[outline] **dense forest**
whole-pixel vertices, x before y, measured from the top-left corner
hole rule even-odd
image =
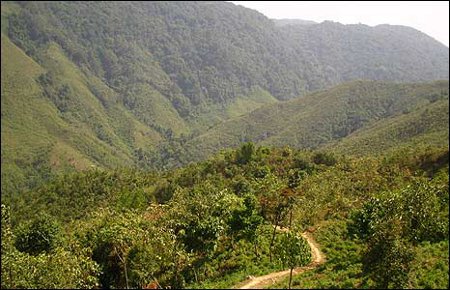
[[[392,25],[345,25],[329,21],[320,23],[295,19],[272,20],[253,10],[227,2],[191,1],[114,2],[2,1],[1,12],[1,288],[236,288],[252,286],[279,288],[449,288],[449,187],[449,48],[411,27]],[[255,277],[284,272],[275,280],[258,284]]]

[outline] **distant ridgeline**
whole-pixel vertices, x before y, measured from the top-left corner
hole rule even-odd
[[[274,21],[255,11],[223,2],[1,2],[1,142],[2,192],[9,193],[37,185],[57,172],[88,169],[93,167],[108,168],[135,166],[141,168],[168,168],[203,159],[221,148],[236,146],[243,141],[252,141],[270,145],[291,145],[303,148],[315,148],[340,142],[333,148],[358,154],[380,152],[400,144],[448,144],[448,81],[434,81],[448,79],[449,55],[448,48],[430,37],[409,27],[382,25],[371,27],[364,25],[344,25],[332,22]],[[371,140],[376,136],[371,146],[359,146]]]

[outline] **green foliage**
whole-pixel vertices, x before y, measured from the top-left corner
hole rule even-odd
[[[425,242],[420,244],[415,250],[415,255],[416,259],[412,262],[410,274],[410,288],[426,288],[431,289],[446,288],[449,282],[448,277],[449,266],[447,261],[449,257],[448,244],[448,240],[437,243],[433,243]]]
[[[48,254],[44,253],[34,256],[17,251],[6,253],[2,253],[2,288],[44,288],[48,289],[59,288],[90,288],[98,286],[98,281],[97,276],[100,272],[97,264],[93,262],[90,258],[77,255],[59,248],[52,253]]]
[[[279,261],[284,265],[291,269],[298,267],[307,265],[311,260],[311,250],[308,244],[304,238],[297,235],[291,232],[287,232],[278,235],[275,248],[275,254]]]
[[[411,261],[414,259],[413,252],[406,241],[402,237],[402,221],[398,220],[392,220],[371,236],[368,242],[368,249],[364,252],[363,267],[363,272],[375,281],[377,288],[387,289],[394,288],[394,289],[405,288],[408,286],[408,276],[411,266]]]
[[[17,222],[25,220],[38,214],[43,211],[47,211],[53,216],[63,221],[67,221],[85,218],[87,214],[94,212],[99,208],[103,206],[110,206],[118,209],[129,208],[144,209],[154,198],[153,194],[155,179],[155,174],[128,169],[109,171],[104,171],[96,169],[82,172],[63,175],[56,177],[50,182],[37,188],[33,191],[25,193],[22,199],[25,203],[25,207],[19,209],[20,214],[16,215],[13,221]],[[49,203],[54,206],[47,208]]]
[[[445,99],[422,106],[405,114],[398,115],[394,117],[380,120],[362,130],[359,130],[336,143],[325,146],[337,152],[358,155],[370,155],[374,154],[381,155],[385,155],[389,152],[396,151],[400,148],[404,148],[404,154],[409,154],[408,151],[414,151],[417,147],[428,146],[448,146],[449,133],[448,128],[445,124],[449,122],[449,104],[447,95]]]
[[[9,209],[2,204],[2,242],[1,273],[1,287],[6,289],[15,288],[90,288],[98,286],[98,280],[97,275],[100,273],[98,265],[94,262],[83,252],[73,252],[56,246],[61,246],[60,239],[60,234],[57,223],[47,216],[40,217],[18,232],[17,236],[11,228],[9,217]]]
[[[233,211],[230,221],[230,229],[232,234],[237,235],[238,238],[243,238],[247,240],[252,243],[255,243],[257,239],[257,233],[258,227],[262,224],[264,220],[259,214],[258,201],[253,194],[246,194],[243,198],[243,206]]]
[[[401,235],[413,242],[426,241],[436,242],[445,239],[448,235],[448,204],[448,200],[441,198],[448,195],[448,188],[424,181],[413,183],[413,184],[400,191],[386,193],[380,198],[373,198],[365,204],[361,210],[354,213],[352,226],[353,232],[361,238],[365,239],[369,238],[375,234],[391,221],[400,220],[404,223],[402,227],[403,231]]]
[[[305,151],[287,147],[271,148],[254,146],[251,161],[244,164],[237,163],[235,157],[241,149],[224,151],[207,161],[164,172],[143,172],[127,169],[95,170],[61,176],[15,200],[13,214],[9,219],[7,207],[2,206],[2,287],[68,287],[141,288],[154,286],[178,288],[231,288],[248,276],[261,275],[310,262],[311,255],[307,243],[293,233],[279,235],[273,227],[290,225],[292,229],[310,229],[326,257],[326,263],[292,278],[292,287],[309,288],[350,288],[444,286],[449,282],[444,276],[449,251],[444,247],[448,242],[448,165],[443,162],[448,153],[440,148],[417,149],[409,154],[386,158],[340,156],[334,165],[315,164],[313,160],[318,154],[327,155],[327,151]],[[26,220],[37,221],[46,208],[61,225],[58,241],[50,251],[32,255],[17,250],[19,237],[28,237],[31,231]],[[43,228],[47,229],[52,219],[46,219]],[[279,285],[284,288],[288,281],[281,281]],[[165,203],[157,205],[156,199]]]
[[[379,198],[373,198],[364,204],[363,208],[352,216],[353,222],[350,226],[350,232],[367,241],[367,248],[364,254],[363,265],[363,272],[373,280],[376,286],[382,288],[403,288],[409,286],[411,268],[414,257],[414,252],[411,247],[423,241],[436,242],[448,239],[448,200],[443,196],[448,196],[448,186],[438,179],[432,182],[425,180],[416,181],[399,191],[385,193]]]
[[[187,251],[193,251],[202,252],[214,249],[217,245],[219,237],[223,234],[227,227],[227,223],[231,217],[231,213],[242,201],[234,195],[227,192],[227,190],[216,188],[209,183],[195,185],[192,190],[188,192],[178,191],[171,201],[173,210],[170,218],[171,227],[174,229],[177,236],[185,246]]]
[[[206,133],[196,137],[186,143],[187,151],[193,160],[198,160],[205,154],[212,154],[223,148],[240,146],[241,142],[249,142],[280,147],[288,145],[299,148],[333,150],[337,153],[364,155],[382,154],[386,151],[409,146],[413,149],[422,144],[435,146],[448,146],[448,80],[417,84],[407,84],[367,81],[352,81],[326,90],[308,94],[303,97],[258,108],[250,113],[214,126]],[[443,100],[430,103],[430,95],[443,92]],[[404,115],[402,110],[409,108],[411,113]],[[355,126],[356,119],[360,120]]]
[[[305,241],[293,234],[277,235],[273,226],[291,224],[300,228],[311,227],[329,262],[294,279],[294,286],[313,288],[410,287],[448,288],[448,80],[417,84],[358,81],[332,86],[353,79],[412,81],[448,78],[448,49],[414,30],[395,26],[346,26],[328,22],[303,26],[277,26],[261,14],[229,3],[139,2],[108,3],[104,2],[2,2],[1,72],[2,196],[11,209],[2,204],[2,288],[142,288],[153,285],[175,288],[192,287],[229,288],[249,275],[265,274],[280,267],[270,261],[274,243],[281,260],[290,267],[307,263],[309,251]],[[224,151],[204,162],[162,172],[146,172],[121,167],[170,169],[200,160],[221,149],[232,147],[240,149]],[[367,155],[374,157],[340,157],[334,152]],[[300,151],[285,145],[301,148],[320,148],[320,152]],[[259,147],[255,144],[282,146],[282,148]]]
[[[303,266],[307,264],[311,261],[311,250],[308,244],[305,239],[291,232],[288,232],[278,236],[278,240],[275,249],[275,253],[278,259],[283,265],[287,265],[290,270],[290,275],[288,288],[291,289],[292,272],[294,268],[299,266]]]
[[[442,124],[449,119],[445,104],[448,97],[448,82],[419,85],[352,82],[327,91],[305,96],[309,93],[354,79],[401,81],[422,81],[448,78],[448,52],[444,46],[412,29],[394,26],[367,27],[362,25],[346,26],[329,22],[304,26],[292,25],[280,27],[259,13],[230,3],[134,2],[111,5],[107,3],[25,2],[4,2],[2,6],[2,169],[2,192],[11,195],[46,182],[57,172],[79,171],[93,166],[110,169],[120,166],[136,166],[147,169],[168,169],[204,159],[222,148],[236,147],[249,141],[279,146],[289,145],[305,148],[317,148],[351,135],[372,125],[367,134],[378,136],[374,143],[364,134],[352,136],[349,147],[345,142],[339,147],[356,153],[377,152],[396,146],[397,139],[415,145],[425,142],[447,145],[448,134]],[[278,101],[302,97],[289,102]],[[348,42],[357,46],[349,48]]]
[[[236,152],[236,162],[239,164],[246,164],[248,163],[254,158],[255,148],[254,144],[250,142],[249,142],[242,145],[239,151]]]
[[[317,164],[323,164],[328,166],[332,166],[336,164],[337,161],[333,154],[322,152],[317,152],[313,157],[313,162]]]
[[[301,273],[292,277],[292,288],[322,289],[339,288],[367,288],[362,286],[361,252],[363,246],[348,238],[345,221],[341,220],[329,220],[322,221],[315,225],[311,234],[314,238],[325,256],[326,262],[318,267],[314,269]],[[270,288],[286,288],[289,278],[285,278],[270,286]]]
[[[43,213],[39,218],[35,220],[28,225],[20,229],[17,234],[14,245],[19,251],[27,253],[32,255],[36,255],[44,252],[48,253],[55,249],[61,242],[61,238],[60,227],[56,220],[52,217]]]

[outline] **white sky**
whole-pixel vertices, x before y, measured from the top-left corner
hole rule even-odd
[[[403,25],[412,27],[425,33],[449,47],[449,1],[228,1],[235,4],[256,10],[270,18],[275,19],[284,19],[282,18],[312,20],[318,22],[329,20],[339,22],[343,24],[352,24],[361,23],[372,26],[382,24]]]

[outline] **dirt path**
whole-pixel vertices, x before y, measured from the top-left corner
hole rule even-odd
[[[276,282],[282,278],[289,276],[290,269],[278,272],[274,272],[263,276],[255,277],[245,281],[243,285],[238,286],[238,289],[258,289],[263,288],[267,286]],[[293,271],[293,275],[301,273],[305,271],[313,269],[324,262],[325,262],[325,258],[323,254],[319,249],[317,243],[309,232],[305,231],[302,235],[307,241],[311,249],[312,255],[312,261],[309,265],[301,267],[295,268]],[[283,228],[282,231],[286,231]]]

